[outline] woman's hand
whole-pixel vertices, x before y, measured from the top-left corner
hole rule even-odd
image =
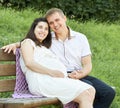
[[[6,45],[1,48],[2,50],[3,48],[4,52],[10,53],[12,51],[15,55],[16,51],[16,47],[17,49],[16,44],[13,43],[13,44]]]
[[[50,73],[50,76],[54,77],[58,77],[63,78],[65,77],[63,73],[60,71],[56,70],[52,70]]]

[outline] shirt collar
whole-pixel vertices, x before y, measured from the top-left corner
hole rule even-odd
[[[68,40],[69,39],[71,39],[75,37],[74,31],[69,27],[68,26],[69,32]],[[52,38],[55,39],[56,39],[55,31],[54,33],[52,30],[51,35],[52,33]]]

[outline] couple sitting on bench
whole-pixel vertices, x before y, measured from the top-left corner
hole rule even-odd
[[[20,43],[20,44],[17,43],[12,46],[14,46],[20,47],[20,63],[23,73],[25,76],[28,86],[30,93],[39,96],[53,97],[57,97],[63,104],[66,104],[72,101],[78,103],[78,108],[93,108],[93,103],[95,96],[95,90],[97,90],[96,93],[96,98],[101,100],[101,104],[98,99],[94,105],[96,106],[98,105],[102,107],[100,108],[109,108],[110,105],[113,99],[114,99],[115,93],[113,89],[97,79],[93,77],[88,76],[92,68],[91,59],[91,53],[88,42],[86,36],[80,33],[73,31],[69,28],[66,26],[65,21],[66,23],[66,18],[63,13],[60,9],[52,8],[54,9],[49,10],[46,15],[46,18],[39,18],[35,19],[31,27],[26,36]],[[10,51],[9,46],[8,44],[8,46],[4,46],[3,49]],[[107,90],[104,95],[99,92],[103,92],[102,87],[106,90]],[[52,32],[52,38],[50,31],[50,26],[54,32]],[[84,82],[90,82],[94,85],[92,86]],[[13,48],[14,52],[16,47],[15,47]],[[67,73],[68,70],[71,73]],[[109,91],[108,94],[107,93],[106,95],[107,91]],[[104,102],[104,98],[106,102]],[[100,94],[102,95],[97,95]]]

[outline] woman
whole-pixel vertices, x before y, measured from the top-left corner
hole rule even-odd
[[[77,102],[79,104],[79,108],[93,108],[93,104],[95,93],[95,91],[93,87],[81,81],[74,79],[68,78],[67,75],[66,68],[59,60],[48,48],[50,48],[51,44],[51,37],[50,28],[46,19],[44,18],[38,18],[36,19],[35,19],[31,26],[31,27],[26,36],[21,42],[20,54],[21,54],[20,60],[20,64],[23,72],[25,74],[26,80],[28,84],[29,90],[32,94],[38,95],[42,95],[41,94],[48,97],[56,97],[64,104],[68,103],[71,101]]]

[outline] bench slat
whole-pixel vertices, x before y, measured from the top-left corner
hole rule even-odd
[[[0,80],[0,92],[2,92],[13,91],[15,86],[15,79],[7,79],[9,80],[5,79],[1,79],[3,80]]]
[[[10,54],[6,53],[1,49],[0,50],[0,61],[7,61],[5,60],[9,61],[13,61],[14,60],[15,62],[15,55],[11,52]]]
[[[50,98],[46,97],[48,98],[44,97],[46,98],[42,97],[44,98],[34,98],[20,99],[8,98],[4,98],[0,99],[0,103],[1,107],[3,103],[4,104],[4,108],[31,108],[44,105],[55,104],[60,103],[60,101],[56,98]]]
[[[0,64],[0,76],[12,76],[16,74],[16,68],[15,64]]]
[[[15,64],[13,64],[14,62],[13,61],[15,61],[15,55],[13,55],[13,53],[8,54],[3,52],[2,48],[1,50],[0,48],[0,78],[1,76],[0,81],[0,93],[10,91],[14,92],[12,91],[14,91],[15,83],[16,80],[14,79],[10,79],[11,77],[10,78],[6,77],[7,76],[11,76],[12,74],[12,76],[16,74]],[[0,98],[0,108],[30,108],[37,107],[45,105],[55,104],[59,104],[61,105],[60,101],[56,98],[29,98],[25,99],[27,98],[22,99],[6,98]],[[11,62],[11,60],[12,61],[12,65]],[[8,63],[5,63],[6,62]],[[5,79],[4,77],[5,76]]]

